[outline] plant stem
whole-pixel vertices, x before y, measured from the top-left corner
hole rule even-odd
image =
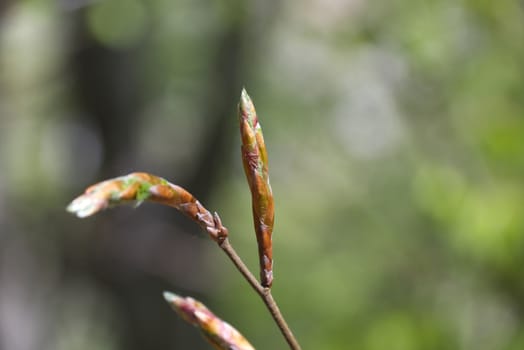
[[[301,350],[301,348],[284,318],[277,304],[272,295],[270,288],[264,288],[254,276],[236,252],[227,238],[225,238],[219,245],[220,247],[227,255],[239,271],[262,299],[263,301],[287,342],[292,350]]]

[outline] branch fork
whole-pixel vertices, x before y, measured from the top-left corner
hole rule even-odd
[[[217,212],[211,213],[187,190],[160,177],[145,172],[137,172],[107,180],[88,187],[85,192],[70,203],[67,210],[81,218],[87,217],[112,206],[133,202],[138,206],[146,200],[174,207],[196,223],[206,231],[211,239],[222,249],[256,293],[260,296],[291,349],[300,350],[300,346],[290,329],[271,293],[273,278],[272,237],[274,218],[274,207],[272,191],[269,182],[267,153],[260,124],[253,104],[246,91],[242,90],[239,108],[240,133],[242,142],[241,153],[245,172],[252,196],[252,206],[254,225],[258,246],[260,269],[260,283],[254,276],[236,252],[229,240],[229,231],[223,224]],[[255,350],[250,343],[233,327],[220,319],[199,302],[191,298],[183,298],[171,293],[167,292],[163,295],[170,305],[187,321],[200,329],[204,337],[216,350]]]

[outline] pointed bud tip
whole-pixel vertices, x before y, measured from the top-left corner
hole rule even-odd
[[[169,303],[173,303],[181,298],[181,297],[173,293],[166,291],[164,291],[163,294],[164,299]]]
[[[80,218],[84,218],[93,214],[97,211],[96,205],[95,205],[90,201],[83,196],[81,196],[71,202],[66,208],[68,212]]]
[[[243,110],[251,104],[251,99],[247,92],[245,88],[242,88],[240,101],[240,105]]]

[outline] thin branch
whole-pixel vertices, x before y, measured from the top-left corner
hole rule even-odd
[[[233,263],[255,291],[260,295],[264,294],[263,293],[263,288],[258,281],[254,276],[249,269],[241,259],[232,246],[227,237],[221,244],[219,244],[220,248],[225,252]]]
[[[112,205],[123,203],[127,201],[136,201],[141,202],[145,200],[154,201],[174,207],[198,223],[210,236],[228,256],[243,276],[262,299],[270,313],[292,350],[301,350],[300,346],[283,317],[271,293],[269,280],[267,286],[257,280],[233,248],[228,239],[228,229],[222,225],[220,217],[216,212],[212,214],[205,208],[186,190],[163,179],[147,173],[133,173],[128,175],[107,180],[91,186],[81,195],[75,199],[68,205],[67,210],[75,214],[79,217],[85,217],[90,216]]]
[[[238,255],[227,238],[225,238],[219,245],[220,247],[227,255],[243,276],[262,299],[281,332],[292,350],[301,350],[301,348],[284,318],[277,304],[272,295],[270,288],[265,288],[261,285]]]

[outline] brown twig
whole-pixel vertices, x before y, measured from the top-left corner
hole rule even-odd
[[[261,285],[241,259],[232,246],[227,237],[219,245],[220,247],[227,255],[239,271],[262,299],[263,301],[287,342],[292,350],[301,350],[301,348],[284,318],[277,304],[272,295],[270,288],[266,288]]]
[[[174,207],[195,221],[208,232],[210,236],[228,256],[242,275],[261,298],[289,345],[291,350],[302,350],[282,315],[276,302],[271,294],[270,283],[262,277],[262,283],[257,280],[233,248],[228,238],[228,229],[222,225],[221,219],[217,213],[212,214],[205,208],[186,190],[163,179],[147,173],[133,173],[128,175],[107,180],[91,186],[81,195],[70,203],[67,210],[81,217],[90,216],[112,205],[133,201],[141,202],[147,200],[157,202]]]

